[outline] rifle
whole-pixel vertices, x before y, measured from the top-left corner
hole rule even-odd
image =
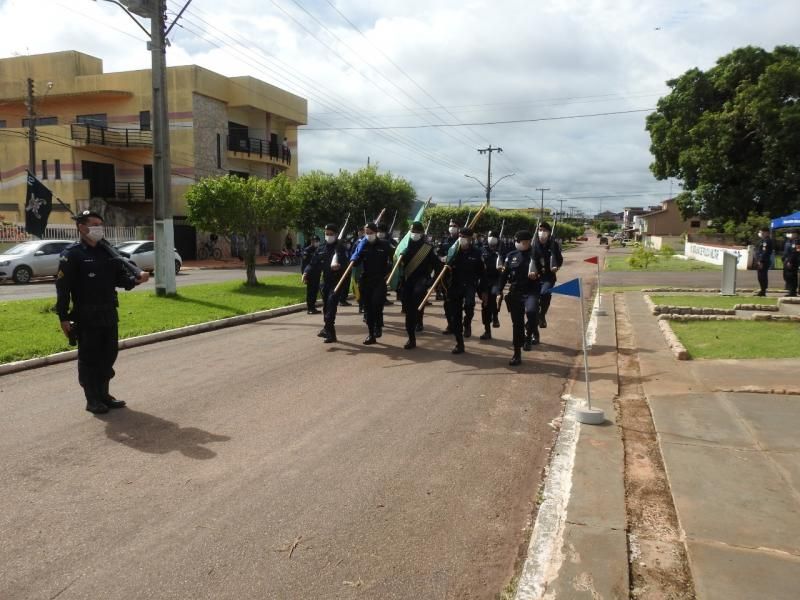
[[[350,213],[348,213],[344,224],[339,233],[337,237],[337,241],[341,241],[346,230],[347,225],[349,221]],[[331,267],[339,266],[338,255],[336,251],[334,251],[334,254],[331,260]]]
[[[500,244],[502,239],[505,223],[505,219],[503,219],[501,223],[501,229],[498,236],[498,244],[496,265],[496,269],[499,271],[504,268],[503,265],[503,261],[501,258],[500,250],[501,250]],[[499,312],[504,298],[504,294],[502,289],[500,288],[497,303],[497,311]]]
[[[395,225],[397,214],[397,210],[395,210],[394,213],[393,219],[388,229],[388,235],[391,237],[394,225]]]

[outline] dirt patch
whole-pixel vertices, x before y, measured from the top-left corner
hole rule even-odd
[[[618,351],[619,395],[615,402],[623,439],[625,459],[625,472],[624,477],[627,515],[631,598],[664,599],[692,599],[696,597],[687,558],[686,549],[681,537],[676,514],[650,410],[641,383],[636,343],[623,295],[614,294]]]

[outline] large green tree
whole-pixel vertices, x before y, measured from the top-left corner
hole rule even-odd
[[[657,110],[648,116],[646,128],[651,137],[651,151],[654,157],[651,170],[658,179],[675,178],[680,180],[684,190],[676,199],[684,216],[699,215],[720,222],[731,220],[744,221],[752,212],[776,216],[800,209],[800,48],[792,46],[780,46],[769,52],[760,48],[748,46],[721,57],[715,66],[705,72],[695,68],[668,82],[672,92],[658,101]]]
[[[259,285],[255,273],[255,251],[260,228],[280,229],[295,221],[298,211],[298,204],[290,192],[290,181],[282,174],[269,180],[254,178],[245,179],[237,176],[208,177],[192,185],[186,193],[189,221],[200,229],[229,237],[233,235],[243,236],[245,240],[246,285]]]
[[[409,182],[388,172],[380,173],[377,167],[371,166],[352,172],[343,170],[334,175],[315,170],[300,177],[293,183],[292,195],[299,206],[299,213],[294,222],[298,229],[307,234],[331,221],[341,227],[347,214],[351,215],[348,227],[352,232],[363,223],[364,218],[373,219],[385,208],[384,222],[390,223],[393,215],[397,210],[397,223],[403,223],[417,194]]]

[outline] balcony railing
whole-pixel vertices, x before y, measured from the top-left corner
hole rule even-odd
[[[288,148],[283,148],[279,144],[263,139],[249,137],[237,135],[227,135],[227,147],[229,151],[246,154],[248,157],[253,156],[260,158],[268,158],[288,164],[291,164],[291,153]]]
[[[134,202],[148,202],[152,201],[152,187],[146,186],[144,182],[116,182],[115,187],[115,200],[119,201]]]
[[[98,125],[79,123],[72,123],[71,128],[71,138],[89,144],[116,147],[126,147],[139,148],[152,146],[152,132],[138,129],[111,128]]]

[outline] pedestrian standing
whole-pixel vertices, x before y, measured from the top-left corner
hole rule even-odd
[[[140,271],[135,277],[119,258],[113,257],[101,242],[104,236],[104,220],[98,213],[86,210],[75,217],[80,240],[66,248],[61,254],[56,283],[57,298],[56,308],[62,331],[68,338],[77,340],[78,350],[78,379],[87,401],[86,410],[95,414],[107,413],[109,409],[125,407],[126,402],[113,397],[109,392],[109,384],[115,373],[113,368],[118,354],[118,306],[116,286],[128,290],[149,280],[148,273]]]
[[[753,295],[757,296],[766,296],[768,285],[768,275],[772,264],[774,249],[774,245],[769,227],[760,227],[758,234],[758,240],[754,245],[754,258],[760,290]]]
[[[464,338],[471,336],[471,331],[465,328],[470,326],[474,312],[476,293],[484,273],[484,267],[480,252],[472,245],[473,239],[473,233],[471,229],[465,227],[460,229],[458,250],[446,264],[450,271],[450,281],[445,293],[446,312],[449,316],[451,326],[457,343],[451,352],[459,355],[465,351]]]
[[[787,293],[786,297],[796,297],[798,293],[798,268],[800,264],[800,243],[798,230],[793,230],[786,234],[786,241],[784,247],[783,258],[783,274]]]
[[[337,342],[335,323],[339,300],[339,293],[335,289],[347,263],[347,254],[342,243],[337,239],[338,227],[331,223],[325,226],[325,243],[318,248],[311,261],[304,271],[302,279],[305,284],[310,280],[314,269],[321,269],[323,283],[322,288],[324,327],[318,334],[318,337],[322,337],[325,343]]]
[[[423,240],[424,228],[422,222],[416,221],[411,224],[410,236],[407,246],[400,256],[401,263],[401,296],[403,311],[405,315],[405,326],[408,337],[404,349],[412,349],[416,347],[416,333],[422,331],[424,310],[417,310],[432,282],[432,273],[436,271],[439,264],[433,246]]]
[[[320,263],[318,261],[313,267],[308,270],[308,275],[306,278],[306,294],[307,314],[318,314],[321,312],[316,307],[316,302],[319,290],[322,271]],[[320,238],[315,235],[311,237],[309,245],[304,248],[301,263],[301,273],[306,273],[306,268],[310,266],[314,256],[317,252],[320,244]]]
[[[365,225],[365,240],[359,244],[351,259],[355,266],[361,266],[361,272],[358,282],[361,297],[363,301],[365,318],[368,330],[368,334],[362,343],[366,345],[375,344],[382,335],[381,313],[386,293],[386,279],[391,269],[392,261],[392,253],[389,244],[384,240],[379,240],[377,236],[378,228],[375,223],[371,222]]]
[[[538,327],[543,329],[547,327],[546,315],[549,309],[552,296],[550,291],[555,285],[557,279],[556,274],[563,264],[563,257],[559,242],[551,237],[552,229],[549,223],[542,221],[539,226],[537,233],[537,238],[533,243],[533,253],[541,258],[542,271],[539,276],[541,281],[539,307],[537,318]]]

